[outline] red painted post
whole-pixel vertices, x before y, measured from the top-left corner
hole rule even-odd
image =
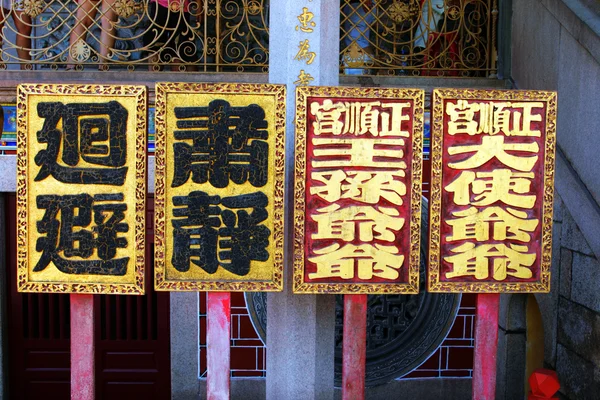
[[[475,347],[473,373],[473,400],[494,400],[496,387],[496,364],[498,341],[498,325],[500,294],[478,294],[476,317],[475,336]]]
[[[71,400],[93,400],[95,397],[95,379],[94,356],[95,352],[94,333],[94,316],[93,295],[89,294],[70,294],[70,301],[71,353]]]
[[[231,317],[230,308],[231,296],[229,292],[209,292],[207,298],[207,400],[228,400],[230,397],[230,334]]]
[[[344,295],[343,347],[342,386],[342,400],[364,400],[365,390],[366,350],[366,335],[367,295]]]

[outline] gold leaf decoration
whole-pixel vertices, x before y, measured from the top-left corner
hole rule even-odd
[[[34,18],[41,14],[45,10],[46,4],[43,0],[23,0],[22,4],[22,8],[25,14],[30,16],[30,17]]]
[[[122,18],[127,18],[134,14],[136,10],[135,4],[134,0],[117,0],[113,6],[114,11]]]
[[[70,56],[74,61],[79,63],[84,62],[90,58],[91,52],[89,45],[82,39],[80,39],[71,46],[70,51]]]

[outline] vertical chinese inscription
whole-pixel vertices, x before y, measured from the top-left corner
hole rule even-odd
[[[294,291],[302,293],[418,293],[418,280],[423,111],[423,92],[418,90],[362,89],[316,87],[297,89],[295,252]]]
[[[429,291],[459,291],[484,293],[507,292],[549,292],[556,108],[556,94],[551,92],[436,90],[433,97],[432,178],[432,197],[429,283]]]
[[[18,92],[18,211],[18,287],[20,291],[38,292],[109,293],[143,294],[144,273],[146,168],[146,92],[143,86],[70,85],[32,85],[19,85]]]
[[[283,261],[283,183],[285,90],[282,85],[204,84],[159,83],[157,87],[156,196],[156,235],[155,282],[158,290],[221,290],[232,291],[251,290],[272,291],[281,290]]]
[[[301,14],[297,16],[299,24],[295,26],[295,30],[301,33],[309,34],[313,33],[317,23],[313,20],[315,16],[307,7],[303,7]],[[310,50],[310,39],[305,39],[298,42],[298,50],[293,59],[300,62],[305,62],[307,66],[312,64],[318,54]],[[302,68],[293,84],[299,86],[305,86],[310,84],[314,79],[311,74],[303,69]]]

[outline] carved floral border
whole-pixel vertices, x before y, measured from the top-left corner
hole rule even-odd
[[[145,86],[125,85],[50,84],[20,84],[17,88],[17,286],[19,292],[101,294],[144,294],[145,242],[145,220],[147,171],[146,154],[146,142],[147,92]],[[28,249],[27,216],[28,210],[27,197],[29,188],[27,184],[28,168],[27,156],[28,136],[27,122],[28,114],[28,96],[49,95],[59,95],[106,96],[121,96],[132,97],[136,99],[135,164],[135,245],[134,283],[83,283],[61,282],[33,282],[29,281],[28,262]]]
[[[424,112],[424,91],[419,89],[377,88],[337,87],[298,87],[296,91],[295,179],[294,204],[294,264],[293,287],[294,293],[333,294],[415,294],[419,292],[420,235],[421,217],[422,161]],[[412,168],[410,196],[411,200],[410,213],[410,246],[408,269],[408,283],[319,283],[305,282],[304,277],[305,256],[304,247],[306,208],[305,202],[306,174],[307,105],[308,97],[379,99],[408,99],[413,101],[414,107],[412,156],[411,164]]]
[[[267,84],[217,83],[182,83],[160,82],[156,84],[156,112],[155,159],[156,163],[155,178],[155,256],[154,275],[155,289],[159,291],[283,291],[284,212],[285,146],[285,126],[286,92],[285,85]],[[268,281],[249,280],[245,281],[198,281],[168,280],[166,276],[166,215],[165,210],[166,188],[166,100],[168,93],[208,93],[217,96],[221,94],[236,94],[270,96],[274,97],[275,123],[275,157],[273,161],[275,166],[273,199],[274,203],[274,213],[273,217],[274,229],[272,236],[274,244],[272,279]]]
[[[432,96],[431,129],[431,161],[432,177],[431,181],[429,254],[428,273],[428,292],[495,293],[548,293],[550,289],[550,274],[552,251],[552,225],[554,189],[557,101],[557,93],[548,91],[514,90],[435,89]],[[441,259],[441,216],[443,130],[443,120],[444,116],[443,103],[445,99],[486,100],[517,100],[546,102],[546,127],[544,173],[544,189],[542,211],[542,261],[540,267],[540,280],[536,282],[513,282],[509,283],[495,282],[440,282]]]

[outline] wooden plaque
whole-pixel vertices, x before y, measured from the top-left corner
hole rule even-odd
[[[265,84],[217,84],[157,83],[156,108],[155,286],[157,290],[180,291],[204,290],[209,291],[281,291],[283,283],[283,214],[285,142],[285,86]]]
[[[434,91],[432,101],[432,185],[430,205],[430,237],[428,279],[428,290],[434,292],[501,293],[506,292],[548,292],[550,288],[550,273],[552,242],[552,224],[556,128],[556,92],[441,89]]]
[[[146,113],[147,103],[145,87],[125,85],[114,86],[98,85],[23,84],[18,87],[17,110],[17,200],[18,290],[22,292],[71,293],[144,294],[146,166]]]
[[[349,88],[336,87],[298,87],[297,91],[296,116],[295,208],[294,223],[294,293],[419,293],[419,262],[424,91],[415,89]]]

